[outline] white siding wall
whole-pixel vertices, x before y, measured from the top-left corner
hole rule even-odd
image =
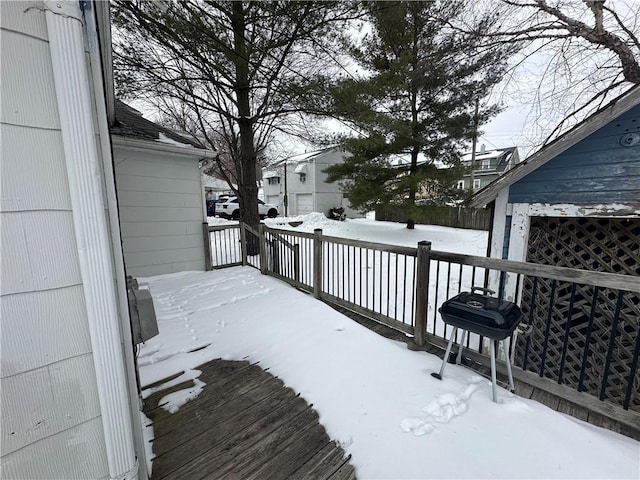
[[[148,276],[190,270],[205,270],[205,265],[202,226],[203,221],[202,188],[197,158],[130,149],[118,145],[114,150],[116,179],[125,264],[128,276]]]
[[[363,215],[349,207],[348,199],[344,198],[338,182],[326,183],[327,175],[323,172],[328,166],[342,162],[344,158],[344,153],[334,150],[330,150],[320,155],[316,156],[305,162],[293,162],[287,165],[287,188],[289,199],[288,214],[292,216],[308,213],[307,209],[309,195],[312,196],[312,211],[319,212],[327,215],[329,210],[334,207],[343,207],[348,217],[353,218],[363,217]],[[279,184],[270,185],[265,178],[263,184],[265,197],[273,199],[269,202],[279,206],[279,211],[283,216],[284,210],[282,199],[284,192],[284,174],[281,175]],[[306,178],[304,182],[300,182],[300,175],[294,171],[299,166],[306,164]],[[277,204],[274,200],[277,195],[280,200]]]
[[[0,206],[1,238],[0,326],[1,438],[1,468],[3,478],[101,478],[108,474],[105,448],[82,285],[64,159],[44,12],[35,2],[0,2],[2,83],[0,188],[2,192]]]
[[[323,172],[328,166],[343,162],[345,154],[338,151],[332,150],[315,160],[314,171],[314,183],[316,190],[316,210],[327,215],[330,208],[337,207],[343,207],[347,216],[350,218],[364,217],[360,213],[350,208],[348,199],[344,198],[340,186],[340,182],[330,183],[326,182],[327,174]]]

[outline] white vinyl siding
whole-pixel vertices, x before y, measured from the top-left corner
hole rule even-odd
[[[3,334],[0,338],[0,348],[4,361],[2,367],[2,377],[12,376],[91,352],[89,330],[86,320],[86,309],[82,285],[16,294],[3,296],[0,308]]]
[[[205,266],[202,227],[203,219],[202,188],[197,158],[181,157],[157,152],[134,150],[119,146],[114,150],[116,179],[125,265],[128,276],[146,276],[190,270],[204,270]]]
[[[20,450],[3,457],[2,464],[2,470],[3,478],[12,479],[108,479],[106,451],[99,446],[104,443],[104,431],[99,417],[70,428],[54,436],[47,437]]]
[[[3,414],[6,418],[2,426],[2,448],[3,454],[11,453],[32,443],[79,424],[100,416],[100,409],[98,398],[91,393],[97,388],[93,363],[91,355],[81,355],[70,359],[3,379],[1,395]],[[77,381],[78,375],[88,380],[82,382]],[[29,429],[20,428],[25,424],[32,425]]]
[[[0,62],[2,66],[0,172],[2,199],[0,207],[2,269],[0,284],[0,349],[2,353],[0,414],[1,448],[0,470],[4,478],[102,478],[108,475],[106,452],[80,268],[65,163],[44,11],[38,2],[11,2],[0,2]]]

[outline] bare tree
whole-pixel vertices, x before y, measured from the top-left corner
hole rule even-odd
[[[517,43],[521,49],[520,59],[513,61],[513,78],[524,73],[517,69],[535,54],[544,59],[535,92],[537,102],[544,105],[544,112],[561,119],[546,138],[545,142],[553,138],[566,128],[594,111],[633,84],[640,84],[640,33],[638,5],[621,0],[614,1],[596,0],[500,0],[500,3],[488,2],[483,5],[490,9],[494,18],[492,31],[476,32],[485,38],[487,47]]]

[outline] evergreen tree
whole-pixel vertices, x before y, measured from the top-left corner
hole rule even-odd
[[[352,125],[354,134],[341,138],[341,145],[353,155],[345,162],[328,168],[329,181],[340,181],[353,207],[364,211],[386,204],[413,205],[419,185],[429,182],[447,189],[461,172],[436,167],[460,167],[461,145],[472,137],[474,101],[487,95],[492,87],[501,79],[510,50],[508,46],[482,51],[479,36],[462,33],[451,24],[465,16],[464,0],[437,1],[367,2],[368,15],[372,29],[351,51],[354,59],[364,72],[361,78],[344,78],[336,82],[326,81],[322,88],[332,94],[315,106],[318,112],[324,111]],[[494,106],[485,106],[479,111],[478,124],[485,122],[499,110]],[[492,20],[486,17],[477,23],[476,29],[480,31]],[[408,160],[394,166],[390,160],[399,158]]]

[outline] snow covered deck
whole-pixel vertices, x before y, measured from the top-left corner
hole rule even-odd
[[[314,407],[329,436],[347,452],[359,478],[640,478],[640,442],[560,414],[528,398],[500,390],[498,403],[491,402],[489,381],[465,367],[450,365],[444,380],[439,382],[429,375],[441,366],[438,356],[407,350],[406,344],[381,337],[311,297],[250,267],[238,267],[208,272],[187,272],[148,278],[159,320],[160,334],[143,347],[138,355],[143,394],[148,403],[161,396],[165,411],[150,412],[154,434],[153,478],[202,478],[210,471],[197,469],[200,458],[183,459],[184,468],[197,475],[163,474],[163,454],[171,450],[172,436],[186,440],[175,455],[193,454],[196,449],[212,450],[203,456],[219,462],[227,446],[236,447],[225,441],[214,446],[202,429],[209,424],[232,426],[242,432],[241,423],[248,420],[248,412],[228,418],[215,399],[224,390],[202,365],[217,358],[256,363],[276,375]],[[304,444],[293,437],[274,445],[284,447],[272,457],[295,454],[288,449]],[[159,390],[182,384],[173,395],[158,394]],[[241,388],[233,378],[224,384],[229,388]],[[202,402],[213,410],[199,410],[196,402]],[[191,411],[192,420],[185,421],[179,416]],[[175,425],[167,434],[163,425]],[[240,468],[246,466],[241,452]],[[162,388],[153,386],[162,380]]]
[[[153,445],[154,455],[152,479],[182,478],[197,479],[255,478],[286,479],[321,478],[331,480],[355,478],[354,469],[343,449],[330,440],[323,426],[319,424],[317,413],[298,395],[281,381],[256,365],[245,361],[229,361],[217,359],[198,367],[202,373],[197,381],[207,383],[200,395],[172,414],[158,405],[166,402],[168,393],[193,390],[194,380],[189,380],[156,392],[145,400],[145,413],[153,423],[155,438]]]

